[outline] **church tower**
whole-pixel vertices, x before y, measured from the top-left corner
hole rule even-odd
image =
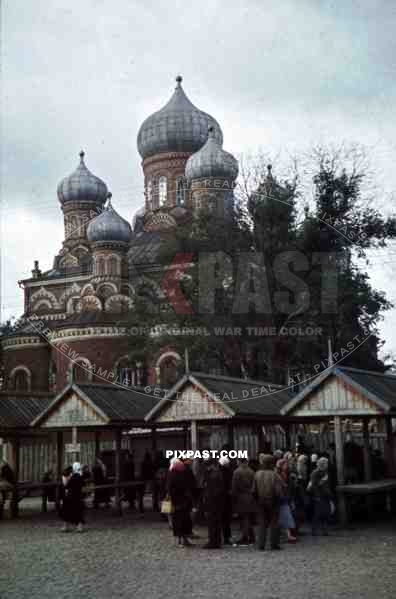
[[[188,207],[188,196],[186,192],[185,167],[187,161],[190,156],[204,145],[208,137],[208,127],[212,126],[214,138],[221,144],[223,139],[221,128],[214,118],[193,105],[184,92],[182,85],[182,76],[177,76],[176,81],[176,88],[171,98],[164,107],[147,118],[140,127],[137,139],[138,150],[141,156],[145,182],[146,215],[159,210],[172,213],[172,208],[179,207]]]

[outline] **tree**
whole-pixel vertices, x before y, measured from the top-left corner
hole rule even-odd
[[[152,347],[173,346],[181,355],[188,346],[192,368],[208,371],[214,370],[238,376],[248,376],[286,384],[289,376],[297,373],[313,375],[328,365],[329,340],[337,361],[342,356],[344,364],[383,371],[385,367],[378,355],[381,344],[378,328],[383,312],[391,307],[383,292],[373,289],[368,274],[358,260],[371,248],[384,247],[396,234],[395,217],[384,217],[367,200],[365,189],[366,173],[360,162],[346,153],[321,150],[314,152],[305,176],[299,176],[295,161],[290,172],[280,183],[264,162],[256,162],[253,176],[245,162],[234,212],[225,219],[202,209],[191,221],[179,226],[162,244],[157,275],[158,285],[170,263],[178,271],[174,261],[175,255],[191,255],[189,264],[178,284],[193,311],[181,313],[169,306],[167,311],[159,310],[162,302],[157,300],[157,307],[138,319],[161,326],[151,341]],[[192,334],[180,333],[189,329]],[[205,309],[210,304],[215,310]]]

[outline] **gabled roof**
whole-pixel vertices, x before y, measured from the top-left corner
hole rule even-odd
[[[119,424],[142,423],[146,414],[161,400],[161,393],[146,393],[143,388],[128,388],[111,384],[94,384],[96,383],[78,384],[74,383],[67,386],[59,394],[42,413],[38,415],[32,423],[33,426],[42,426],[51,416],[63,402],[67,401],[68,394],[74,393],[96,413],[102,420],[104,424]]]
[[[18,394],[0,393],[0,428],[5,428],[7,429],[28,427],[34,419],[48,407],[52,401],[53,396],[48,394]]]
[[[166,405],[187,385],[191,384],[201,390],[212,400],[220,404],[230,417],[238,416],[253,417],[276,417],[280,415],[282,407],[288,403],[292,396],[290,391],[281,386],[266,382],[218,375],[213,375],[197,372],[186,373],[170,390],[166,395],[146,416],[146,421],[150,421],[163,410]]]
[[[376,406],[380,412],[387,413],[396,413],[396,376],[389,374],[363,370],[354,368],[333,366],[327,369],[320,374],[296,396],[288,403],[283,407],[281,413],[288,416],[299,405],[324,383],[328,379],[335,376],[351,387]]]

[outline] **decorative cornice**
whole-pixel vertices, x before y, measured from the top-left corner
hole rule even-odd
[[[26,286],[24,287],[32,287],[52,285],[57,285],[65,283],[70,283],[76,281],[84,281],[88,280],[92,277],[91,273],[84,275],[77,275],[68,277],[49,279],[45,279],[44,277],[40,279],[30,279],[18,281]]]
[[[37,348],[38,346],[45,347],[49,344],[40,336],[23,335],[25,336],[11,337],[6,339],[2,341],[2,347],[4,351],[17,350],[32,347]]]
[[[56,331],[51,335],[51,343],[57,343],[69,341],[77,341],[82,339],[86,340],[92,338],[125,337],[128,333],[127,327],[107,326],[88,326],[84,327],[77,327],[64,329]]]

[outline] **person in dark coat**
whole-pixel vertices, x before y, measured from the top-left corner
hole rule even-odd
[[[186,471],[186,467],[181,460],[176,459],[171,462],[167,481],[168,491],[173,507],[172,521],[173,529],[173,534],[176,540],[177,546],[189,546],[191,543],[188,538],[191,530],[191,517],[190,515],[193,503],[192,499],[193,493],[191,486],[191,478]]]
[[[204,510],[207,515],[208,529],[208,543],[203,547],[206,549],[217,549],[221,547],[221,537],[226,494],[225,479],[219,463],[216,460],[212,459],[207,462],[204,478]]]
[[[3,512],[5,503],[7,499],[8,494],[12,492],[16,483],[15,475],[12,469],[8,463],[2,459],[0,467],[0,520],[3,516]]]
[[[60,514],[64,524],[61,530],[65,532],[69,531],[69,525],[73,524],[77,526],[77,532],[83,532],[84,516],[83,487],[84,483],[81,474],[81,463],[75,462],[72,467],[67,468],[64,472],[62,478],[61,501],[61,507]]]
[[[106,467],[102,460],[98,456],[95,461],[94,465],[92,469],[92,474],[94,485],[103,485],[107,483]],[[95,489],[94,494],[94,499],[93,504],[96,509],[100,506],[101,503],[105,503],[108,507],[110,503],[110,498],[109,489]]]
[[[310,485],[313,502],[312,535],[316,535],[320,526],[323,534],[327,536],[328,534],[328,526],[331,514],[330,500],[331,495],[328,472],[328,459],[322,456],[317,463],[317,467],[312,473],[310,479]]]
[[[121,472],[122,482],[134,482],[135,478],[135,470],[133,457],[132,452],[128,451],[125,456],[122,466]],[[125,487],[123,491],[123,495],[124,499],[128,502],[131,509],[135,509],[136,492],[134,487]]]
[[[233,473],[230,458],[224,456],[219,459],[220,468],[222,473],[224,486],[224,503],[222,515],[222,523],[223,541],[225,545],[231,545],[233,544],[231,532],[232,510],[232,498],[231,494]]]
[[[232,489],[233,510],[239,514],[241,530],[241,536],[236,543],[238,545],[247,545],[255,542],[255,538],[253,526],[254,516],[256,509],[255,502],[253,496],[253,491],[254,471],[250,468],[246,459],[240,460],[238,468],[233,472]]]
[[[259,457],[260,468],[255,474],[253,486],[253,494],[258,506],[258,517],[259,521],[258,538],[258,550],[264,550],[265,548],[268,528],[270,531],[270,545],[272,550],[276,550],[280,549],[280,531],[279,522],[280,500],[283,490],[283,483],[279,476],[275,470],[275,461],[273,455],[264,454],[260,454]]]

